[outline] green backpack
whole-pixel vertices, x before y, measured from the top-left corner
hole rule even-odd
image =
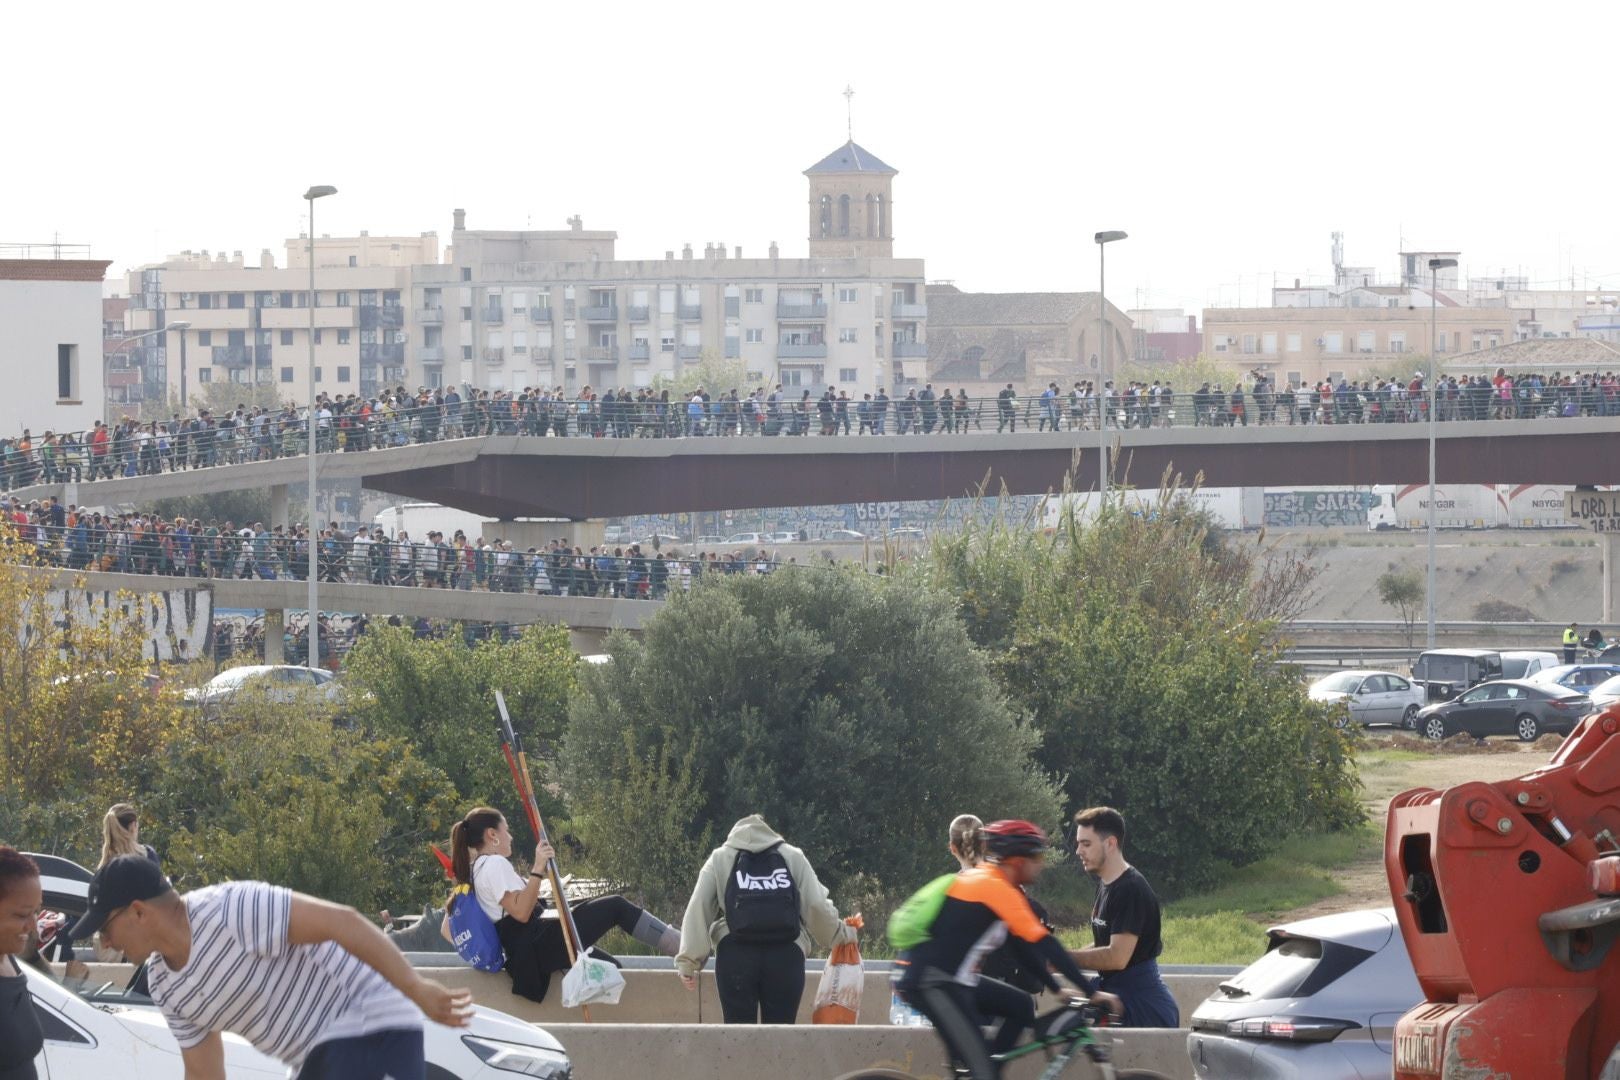
[[[930,940],[932,927],[945,901],[948,889],[959,874],[951,873],[934,879],[911,895],[891,916],[887,923],[886,934],[889,943],[898,950],[908,950]]]

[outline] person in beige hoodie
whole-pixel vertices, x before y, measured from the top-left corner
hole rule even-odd
[[[682,923],[680,946],[674,963],[686,988],[696,989],[696,977],[711,953],[715,956],[717,987],[726,1023],[790,1024],[795,1021],[805,985],[805,959],[813,944],[828,949],[856,939],[856,929],[844,922],[802,850],[788,844],[756,813],[736,822],[723,845],[712,852],[701,870]],[[727,911],[753,924],[733,933]],[[796,899],[797,919],[780,917],[790,898]],[[744,916],[740,905],[753,905],[755,909]],[[738,870],[739,858],[745,859],[746,870]]]

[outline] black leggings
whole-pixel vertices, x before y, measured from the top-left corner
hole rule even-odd
[[[795,1022],[805,986],[805,956],[796,942],[765,944],[739,942],[730,934],[718,943],[714,970],[725,1024],[791,1024]]]
[[[996,980],[982,977],[975,987],[964,986],[940,972],[929,970],[921,973],[906,992],[911,1004],[928,1018],[947,1047],[953,1060],[968,1068],[972,1080],[997,1080],[1001,1070],[990,1055],[1011,1049],[1034,1020],[1033,999],[1026,993]],[[1000,1024],[993,1041],[987,1044],[982,1032],[983,1024],[1000,1017]]]
[[[506,969],[513,980],[513,993],[537,1002],[544,1000],[552,973],[566,971],[570,966],[566,943],[559,919],[541,918],[538,909],[526,924],[504,914],[495,927],[505,953]],[[614,895],[587,900],[571,907],[582,948],[588,949],[611,929],[617,928],[632,934],[644,911],[621,896]]]

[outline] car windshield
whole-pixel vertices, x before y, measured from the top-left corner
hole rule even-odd
[[[1513,679],[1523,678],[1529,669],[1532,660],[1525,658],[1504,657],[1502,661],[1502,672],[1504,678]]]
[[[1359,687],[1364,677],[1361,673],[1343,672],[1326,677],[1315,684],[1314,689],[1320,692],[1341,693],[1352,693]]]

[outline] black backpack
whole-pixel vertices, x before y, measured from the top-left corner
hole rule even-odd
[[[799,896],[797,886],[779,849],[782,842],[757,852],[741,851],[736,858],[724,892],[726,918],[730,933],[740,942],[762,944],[795,942],[800,934]]]

